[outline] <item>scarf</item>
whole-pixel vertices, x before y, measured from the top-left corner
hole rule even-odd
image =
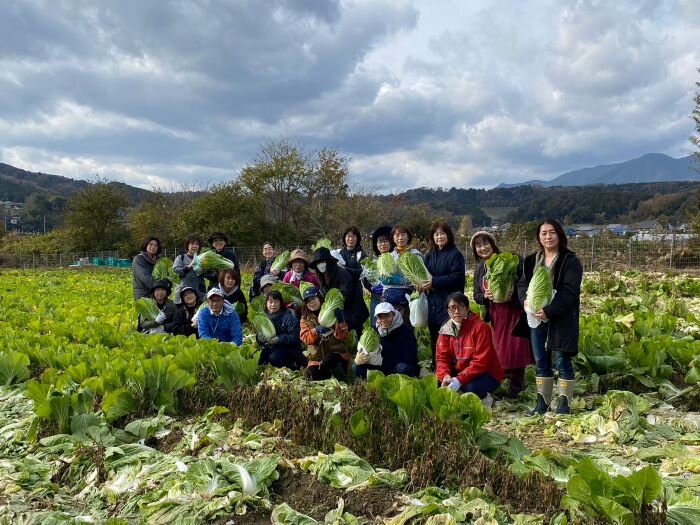
[[[395,312],[394,317],[390,326],[386,329],[382,327],[378,324],[377,325],[378,332],[380,337],[385,337],[394,330],[399,327],[403,324],[403,320],[401,315],[399,312]]]
[[[408,245],[402,248],[398,246],[395,247],[396,252],[400,255],[406,251],[410,250],[410,245]]]

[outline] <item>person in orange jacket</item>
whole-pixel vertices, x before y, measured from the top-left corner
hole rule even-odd
[[[470,312],[468,298],[461,292],[453,292],[447,298],[446,304],[450,319],[445,322],[439,332],[436,353],[436,376],[442,386],[457,392],[472,392],[480,398],[486,407],[491,407],[493,400],[491,393],[497,389],[504,377],[504,373],[495,350],[490,327],[475,314]]]
[[[318,289],[314,287],[308,287],[304,292],[300,323],[300,339],[306,346],[306,354],[309,360],[306,369],[306,374],[309,379],[314,380],[328,379],[335,373],[341,379],[345,379],[350,359],[347,346],[348,330],[348,325],[344,322],[342,309],[335,311],[336,321],[332,329],[320,325],[318,318],[322,303],[322,297]]]

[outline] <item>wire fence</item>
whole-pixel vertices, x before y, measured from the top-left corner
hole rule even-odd
[[[581,261],[585,271],[608,270],[612,271],[634,269],[645,271],[700,271],[700,237],[683,234],[660,234],[644,236],[641,240],[630,237],[590,237],[569,239],[569,248],[575,252]],[[36,254],[20,255],[0,253],[0,268],[32,269],[36,268],[99,267],[130,268],[132,258],[112,251],[66,253],[58,254]],[[252,271],[262,259],[261,246],[235,248],[243,271]],[[498,247],[503,251],[510,251],[524,256],[536,250],[539,246],[534,240],[502,241]],[[469,245],[462,247],[467,263],[467,268],[473,269],[475,262]],[[310,257],[312,253],[310,246],[276,246],[277,253],[302,247]],[[173,259],[182,251],[166,247],[161,254]]]

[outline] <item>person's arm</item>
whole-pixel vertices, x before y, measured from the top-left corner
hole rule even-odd
[[[191,269],[190,267],[184,264],[184,255],[178,255],[174,261],[172,269],[180,278],[184,278],[185,276]]]
[[[579,259],[574,254],[568,254],[566,267],[562,267],[562,275],[551,303],[543,308],[544,312],[548,319],[555,319],[578,309],[580,304],[580,289],[583,270]]]
[[[309,324],[304,318],[300,322],[300,338],[302,342],[306,345],[313,345],[317,343],[320,338],[314,327]]]
[[[280,323],[284,333],[278,333],[277,335],[279,343],[286,345],[297,345],[300,341],[300,329],[299,322],[293,314],[286,314]]]
[[[523,303],[520,299],[518,291],[518,283],[524,272],[523,258],[518,257],[519,261],[515,280],[514,285],[514,291],[511,297],[511,304],[515,307],[521,309],[523,308]]]
[[[243,336],[243,332],[240,320],[236,312],[233,311],[228,315],[232,317],[232,321],[230,322],[231,330],[231,338],[232,342],[238,346],[242,346]]]
[[[473,328],[474,332],[473,337],[474,349],[473,356],[468,366],[456,376],[461,385],[466,385],[478,376],[489,371],[489,356],[491,352],[495,353],[491,331],[488,325],[484,323],[481,323]]]
[[[200,339],[214,339],[214,335],[211,329],[210,323],[211,315],[208,307],[204,307],[199,313],[198,318],[198,331]]]
[[[144,259],[142,255],[139,255],[134,258],[133,267],[133,271],[136,281],[140,283],[146,292],[150,290],[153,284],[152,272],[152,268]]]
[[[450,347],[451,338],[447,335],[440,334],[438,337],[436,347],[436,376],[438,381],[442,384],[444,378],[447,376],[451,379],[452,373],[452,353]]]
[[[521,303],[524,306],[527,294],[527,291],[532,275],[534,263],[534,254],[526,258],[523,263],[523,270],[517,282],[516,287],[518,297]]]
[[[166,315],[166,319],[163,325],[166,332],[170,333],[174,333],[175,325],[176,311],[176,307],[172,301],[168,301],[165,306],[164,311]]]
[[[482,261],[477,268],[475,272],[474,280],[473,285],[473,296],[474,300],[477,304],[484,305],[487,303],[487,299],[484,294],[482,286],[483,282],[483,278],[485,274],[485,265]]]

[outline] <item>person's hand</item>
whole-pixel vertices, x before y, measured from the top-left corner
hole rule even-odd
[[[418,292],[426,293],[432,290],[433,289],[432,282],[432,277],[430,280],[417,287]]]
[[[162,324],[165,322],[166,318],[166,316],[165,312],[161,311],[160,311],[158,315],[156,317],[154,321],[158,324]]]
[[[363,348],[358,346],[358,350],[356,355],[355,358],[355,363],[359,365],[363,365],[367,363],[369,359],[369,353]]]
[[[279,337],[277,336],[275,336],[271,338],[268,343],[271,345],[274,345],[278,343],[279,341]]]
[[[455,392],[457,392],[461,387],[462,386],[460,382],[457,378],[452,378],[448,386],[449,389]]]
[[[331,329],[321,325],[319,325],[315,327],[315,329],[316,333],[320,336],[322,336],[331,332],[332,331]]]
[[[441,386],[444,387],[448,386],[452,379],[452,377],[448,374],[446,374],[443,378],[441,382]]]
[[[484,296],[488,299],[492,301],[493,301],[493,294],[488,286],[486,286],[484,290]]]
[[[548,318],[546,314],[543,309],[540,309],[534,314],[536,319],[540,320],[540,321],[544,322],[548,321]]]
[[[195,328],[199,327],[198,326],[198,318],[194,316],[191,322],[191,326]]]
[[[270,274],[271,274],[275,276],[279,276],[280,272],[280,270],[276,269],[271,269]]]

